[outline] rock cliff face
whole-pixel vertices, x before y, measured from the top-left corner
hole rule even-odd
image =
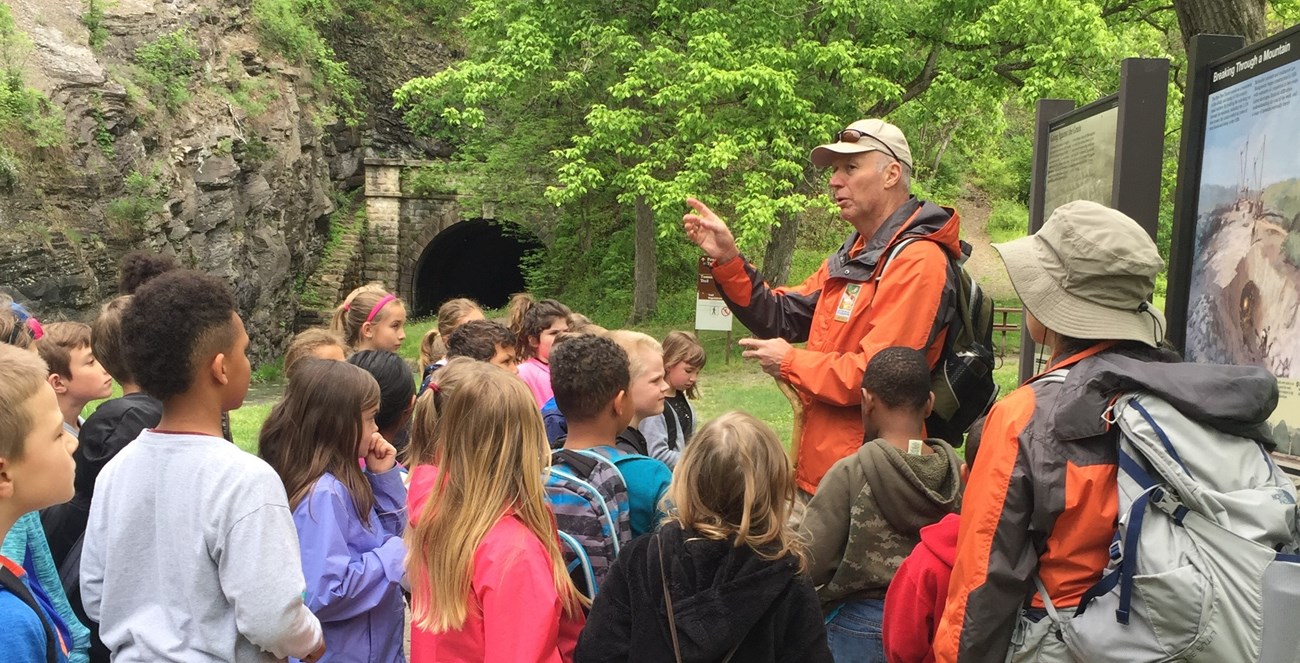
[[[392,87],[447,61],[448,54],[437,44],[406,37],[403,49],[382,49],[383,39],[396,39],[374,21],[350,21],[334,37],[340,58],[353,63],[353,75],[364,84],[367,119],[358,127],[346,127],[331,118],[309,70],[289,63],[259,41],[249,0],[119,0],[100,4],[102,36],[94,48],[84,20],[86,0],[4,0],[32,45],[23,70],[26,84],[44,94],[63,117],[65,137],[60,146],[26,150],[17,186],[0,193],[0,285],[47,319],[89,319],[99,303],[115,295],[117,259],[136,247],[174,255],[179,262],[221,276],[233,286],[252,340],[255,361],[276,357],[292,333],[303,283],[319,264],[330,234],[330,213],[361,180],[361,161],[368,156],[438,156],[446,149],[411,139],[390,109]],[[194,48],[197,58],[164,57],[151,71],[138,50],[170,37]],[[379,31],[371,41],[365,31]]]

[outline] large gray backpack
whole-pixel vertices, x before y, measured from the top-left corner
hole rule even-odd
[[[1162,399],[1139,391],[1118,397],[1108,414],[1119,430],[1119,524],[1111,548],[1111,559],[1100,581],[1085,595],[1073,617],[1061,620],[1061,635],[1073,658],[1092,663],[1137,663],[1149,661],[1264,662],[1300,661],[1300,630],[1293,623],[1300,610],[1300,561],[1295,488],[1258,441],[1221,432],[1188,418]]]

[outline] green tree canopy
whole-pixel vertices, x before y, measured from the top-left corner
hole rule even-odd
[[[408,82],[395,96],[413,129],[459,142],[463,159],[486,162],[499,182],[529,182],[545,186],[545,199],[559,208],[558,216],[594,212],[651,225],[651,240],[675,233],[687,195],[700,196],[725,211],[744,249],[761,250],[773,228],[819,202],[822,179],[807,160],[808,150],[857,117],[889,116],[910,135],[923,191],[938,173],[945,153],[983,150],[1000,139],[1007,100],[1057,96],[1087,100],[1114,86],[1120,57],[1161,54],[1165,43],[1159,24],[1133,20],[1136,4],[1110,6],[1087,0],[890,0],[884,2],[767,0],[736,4],[705,1],[615,2],[528,0],[470,0],[459,21],[466,43],[466,59],[445,71]],[[539,205],[536,187],[495,194],[524,196]]]

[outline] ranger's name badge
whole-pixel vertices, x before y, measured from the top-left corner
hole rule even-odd
[[[844,292],[841,297],[836,309],[834,320],[841,322],[848,322],[861,290],[862,286],[858,283],[852,283],[847,285]]]

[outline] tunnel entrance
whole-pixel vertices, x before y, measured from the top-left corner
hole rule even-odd
[[[511,294],[523,291],[526,287],[521,263],[526,253],[544,247],[536,236],[515,224],[489,219],[474,219],[456,223],[440,233],[425,247],[417,264],[415,282],[415,316],[433,315],[442,303],[455,297],[470,297],[488,309],[505,306]]]

